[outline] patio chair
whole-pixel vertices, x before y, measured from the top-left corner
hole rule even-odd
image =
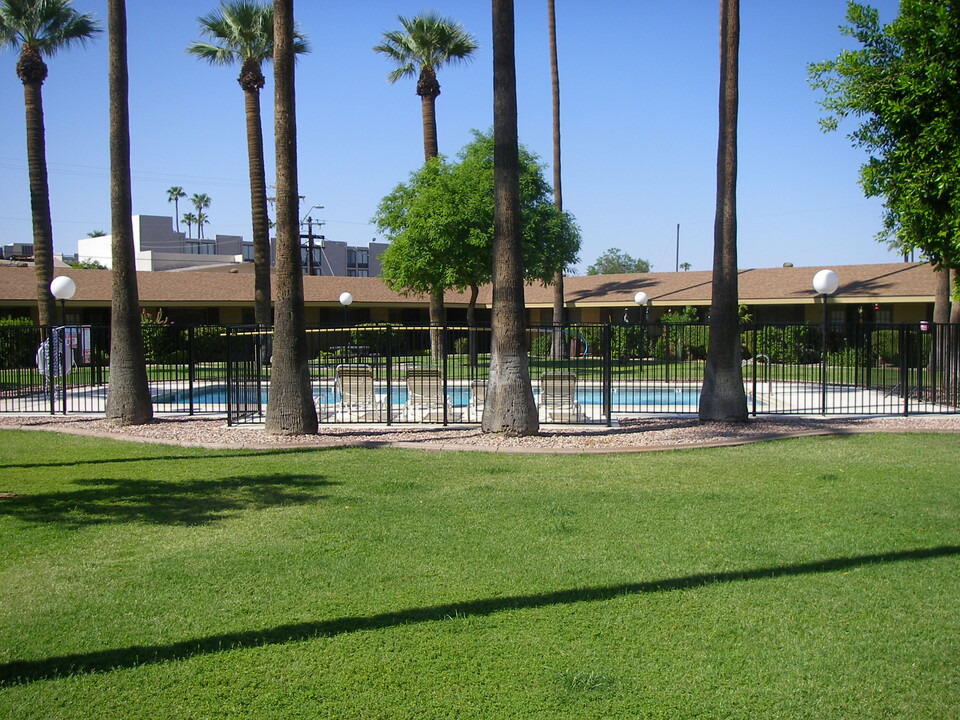
[[[453,419],[452,407],[445,397],[441,372],[436,368],[417,368],[406,371],[407,402],[405,408],[405,420],[409,422],[444,422],[446,410],[446,420]]]
[[[341,364],[336,367],[335,374],[338,397],[335,413],[336,420],[348,422],[382,422],[386,416],[386,409],[383,397],[376,395],[372,368],[365,364]]]
[[[570,372],[543,372],[540,377],[539,386],[539,418],[541,422],[572,423],[587,421],[587,416],[582,412],[576,399],[577,377],[576,373]]]
[[[472,380],[469,385],[470,393],[469,402],[467,408],[467,416],[470,421],[477,422],[482,421],[487,385],[487,380]]]

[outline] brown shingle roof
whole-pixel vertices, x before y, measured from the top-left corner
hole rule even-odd
[[[645,290],[654,305],[710,305],[710,271],[565,277],[565,295],[569,306],[632,306],[635,292]],[[140,302],[145,305],[188,306],[252,304],[254,277],[250,274],[211,272],[138,272]],[[935,279],[931,266],[911,263],[833,266],[840,278],[840,286],[832,301],[852,303],[870,301],[932,302],[935,294]],[[816,295],[810,283],[821,266],[741,270],[739,274],[739,302],[746,304],[802,304],[814,302]],[[304,277],[304,295],[306,304],[338,306],[340,293],[350,291],[356,305],[426,305],[425,296],[405,296],[390,290],[380,278]],[[0,305],[35,303],[35,273],[32,267],[0,267]],[[74,300],[90,305],[110,305],[112,272],[104,270],[72,270],[67,271],[78,285]],[[553,288],[534,284],[526,287],[526,304],[531,307],[548,307],[552,306]],[[466,306],[469,293],[447,292],[446,303],[452,306]],[[489,307],[492,298],[491,287],[484,286],[477,301]]]

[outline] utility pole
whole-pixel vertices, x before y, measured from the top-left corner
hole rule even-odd
[[[314,251],[314,239],[319,240],[319,246],[322,250],[324,246],[323,243],[325,239],[325,235],[314,235],[313,228],[314,222],[312,217],[307,217],[306,221],[308,229],[307,234],[300,234],[301,240],[307,240],[307,274],[311,276],[315,274]],[[317,225],[318,231],[325,223],[318,220]],[[322,262],[318,274],[322,275]]]
[[[675,272],[679,272],[679,256],[680,234],[680,225],[678,222],[676,230],[676,259]]]

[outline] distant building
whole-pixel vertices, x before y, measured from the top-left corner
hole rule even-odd
[[[253,243],[238,236],[217,234],[212,238],[192,238],[173,229],[173,219],[167,216],[134,215],[133,222],[136,271],[207,270],[219,267],[231,268],[240,272],[252,272]],[[380,274],[379,256],[386,248],[388,244],[372,242],[366,247],[353,247],[339,241],[329,241],[317,236],[313,248],[313,264],[309,262],[307,247],[303,247],[301,255],[305,274],[348,277],[374,277]],[[79,239],[77,256],[79,260],[96,260],[108,268],[112,266],[111,235]],[[271,267],[275,260],[275,240],[271,240]]]
[[[9,260],[24,260],[28,259],[32,260],[33,256],[33,247],[32,243],[13,243],[0,246],[0,259]]]
[[[189,267],[236,264],[244,262],[245,246],[242,236],[216,235],[212,238],[188,238],[186,234],[173,230],[173,218],[166,216],[133,215],[132,219],[136,271],[155,271],[181,269]],[[108,268],[112,267],[111,235],[79,239],[77,256],[81,260],[96,260]]]
[[[307,247],[303,247],[301,255],[305,274],[346,277],[376,277],[380,275],[381,267],[379,257],[389,245],[385,243],[371,242],[367,247],[351,246],[344,242],[337,241],[315,240],[313,250],[313,263],[309,263],[309,252]]]

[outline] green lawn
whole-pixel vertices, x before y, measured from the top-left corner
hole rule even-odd
[[[5,430],[0,433],[0,492],[17,494],[0,502],[0,717],[5,718],[712,718],[960,718],[960,453],[957,435],[886,435],[803,439],[734,448],[632,455],[536,456],[372,450],[218,452]]]

